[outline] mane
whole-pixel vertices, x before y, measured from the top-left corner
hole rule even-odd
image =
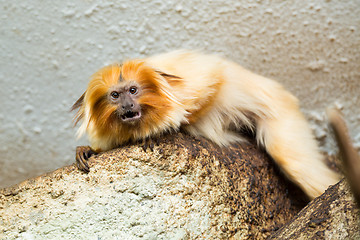
[[[75,118],[75,124],[81,120],[83,121],[77,133],[78,137],[82,136],[86,132],[94,137],[105,136],[116,138],[119,143],[132,139],[134,140],[148,137],[172,128],[178,128],[183,120],[186,113],[182,105],[174,94],[171,85],[167,82],[166,77],[176,78],[177,77],[157,71],[140,60],[133,60],[122,63],[122,65],[118,64],[111,65],[103,68],[93,75],[86,91],[73,106],[73,109],[79,108]],[[140,85],[142,93],[138,100],[142,110],[143,114],[137,126],[119,123],[120,120],[116,113],[116,106],[109,105],[107,97],[109,88],[114,85],[118,84],[120,78],[124,81],[135,81]]]

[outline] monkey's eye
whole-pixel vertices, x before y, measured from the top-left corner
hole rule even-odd
[[[119,98],[119,93],[115,91],[111,92],[111,96],[114,100],[115,99]]]
[[[137,92],[137,88],[135,87],[131,87],[129,90],[129,91],[131,94],[135,94]]]

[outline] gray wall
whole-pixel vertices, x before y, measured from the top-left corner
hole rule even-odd
[[[74,135],[76,130],[72,126],[73,113],[69,113],[69,108],[85,89],[91,74],[104,65],[130,58],[143,56],[179,48],[197,49],[225,56],[260,74],[276,79],[282,83],[301,100],[303,110],[311,122],[323,150],[329,152],[335,152],[325,123],[324,110],[330,104],[342,108],[350,126],[356,146],[360,148],[360,28],[360,1],[307,0],[303,1],[269,1],[203,0],[191,2],[174,0],[122,1],[79,0],[75,1],[45,1],[37,0],[27,1],[0,1],[0,102],[0,186],[6,186],[35,175],[73,163],[75,146],[88,143],[86,138],[76,142]]]

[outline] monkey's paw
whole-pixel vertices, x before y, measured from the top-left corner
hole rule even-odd
[[[88,173],[90,168],[87,162],[90,157],[97,154],[95,151],[88,146],[80,146],[76,147],[76,161],[78,169],[86,173]]]
[[[159,142],[157,138],[155,139],[148,137],[143,140],[142,141],[142,147],[145,152],[149,148],[152,152],[154,149],[155,144],[158,145],[159,145]]]

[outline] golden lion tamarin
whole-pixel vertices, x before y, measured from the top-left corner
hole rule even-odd
[[[217,144],[223,146],[244,140],[238,130],[244,127],[254,132],[258,144],[264,147],[288,177],[297,184],[312,198],[321,194],[330,185],[338,181],[338,175],[330,170],[323,161],[307,122],[300,111],[297,99],[276,82],[248,71],[235,63],[216,56],[181,50],[105,67],[93,75],[86,91],[74,105],[73,109],[80,108],[75,118],[76,122],[83,120],[78,132],[79,137],[87,131],[91,147],[77,147],[76,158],[79,168],[87,172],[89,168],[86,161],[93,154],[111,149],[130,141],[137,141],[157,136],[169,130],[178,130],[180,126],[192,135],[205,137]]]

